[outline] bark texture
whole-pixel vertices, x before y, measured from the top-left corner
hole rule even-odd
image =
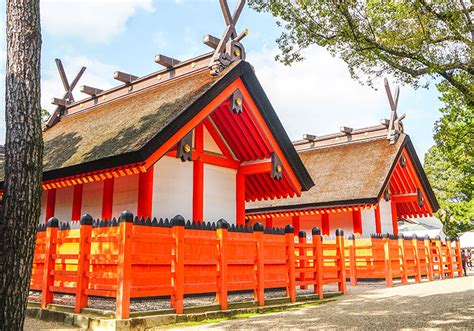
[[[41,42],[39,0],[6,0],[7,54],[5,100],[6,135],[5,150],[5,170],[3,206],[0,216],[0,330],[22,330],[27,302],[37,226],[40,210],[43,147],[41,125],[40,88],[40,60]]]

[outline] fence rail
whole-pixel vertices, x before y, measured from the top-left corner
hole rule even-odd
[[[286,293],[292,302],[296,301],[296,287],[314,286],[314,292],[323,298],[323,284],[336,283],[340,291],[346,292],[346,280],[344,267],[345,255],[343,232],[339,231],[336,240],[323,240],[319,230],[315,229],[312,234],[312,240],[307,242],[305,232],[299,234],[303,241],[295,243],[294,228],[290,225],[283,229],[265,229],[259,222],[252,228],[229,226],[223,219],[215,224],[205,223],[199,224],[186,222],[181,216],[176,216],[172,221],[138,220],[129,212],[123,212],[118,220],[96,222],[87,214],[82,217],[78,228],[59,223],[54,217],[38,233],[30,289],[41,291],[41,305],[44,309],[53,301],[54,293],[75,294],[75,311],[79,312],[88,305],[88,296],[98,296],[116,298],[116,318],[128,318],[131,298],[170,296],[170,304],[178,314],[183,312],[184,295],[214,292],[221,309],[227,309],[228,291],[252,290],[259,305],[264,305],[264,290],[272,288],[286,288]]]
[[[388,235],[373,235],[369,238],[359,238],[352,236],[346,240],[345,249],[345,269],[350,279],[352,286],[356,285],[359,279],[385,279],[387,286],[393,286],[393,279],[398,278],[403,284],[407,284],[409,276],[420,282],[424,276],[428,280],[458,277],[463,275],[461,252],[459,241],[455,239],[454,244],[448,237],[443,244],[440,238],[432,239],[425,237],[421,238],[414,236],[407,237]]]

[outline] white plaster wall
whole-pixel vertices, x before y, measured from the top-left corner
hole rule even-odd
[[[71,185],[71,187],[61,188],[56,190],[55,210],[54,215],[60,222],[71,221],[72,211],[73,193],[74,189]]]
[[[362,223],[362,234],[364,235],[368,235],[376,233],[376,228],[375,213],[374,209],[365,209],[361,211]]]
[[[154,165],[154,179],[152,211],[153,216],[158,218],[171,218],[179,214],[188,219],[192,219],[193,178],[193,162],[183,162],[179,159],[171,157],[165,156]]]
[[[205,164],[204,167],[204,220],[213,222],[223,218],[231,224],[235,224],[236,208],[236,170],[219,167]]]
[[[127,210],[131,211],[135,215],[137,214],[138,202],[138,188],[139,176],[138,174],[132,175],[120,177],[114,179],[113,201],[112,212],[112,217],[119,217],[122,211]]]
[[[104,181],[95,182],[83,184],[83,194],[82,198],[81,215],[86,213],[90,214],[94,218],[101,218],[102,212],[103,191]]]
[[[344,230],[344,235],[348,235],[353,233],[353,227],[352,212],[342,212],[333,214],[333,213],[329,214],[329,219],[330,235],[335,235],[336,229],[340,228]]]
[[[203,131],[204,145],[204,150],[219,154],[222,154],[222,152],[208,131],[205,126]]]
[[[40,214],[39,221],[40,224],[44,224],[46,220],[45,221],[46,213],[47,199],[48,191],[46,190],[44,191],[42,191],[41,198],[41,210]]]
[[[393,233],[392,217],[391,206],[391,202],[389,201],[385,201],[385,199],[381,199],[379,204],[380,208],[381,221],[382,229],[382,233]]]

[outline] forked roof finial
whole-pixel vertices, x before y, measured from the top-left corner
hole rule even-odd
[[[393,97],[387,78],[384,78],[384,84],[391,110],[390,120],[382,120],[387,126],[387,138],[390,142],[390,144],[395,144],[398,138],[403,131],[403,126],[401,122],[406,116],[406,113],[398,117],[397,110],[400,91],[399,87],[397,86]]]
[[[51,115],[46,124],[47,129],[52,126],[57,122],[64,111],[66,106],[71,103],[75,101],[72,93],[75,87],[79,81],[87,67],[82,67],[72,82],[70,84],[66,74],[64,68],[60,59],[55,59],[56,64],[65,92],[64,96],[61,98],[52,98],[51,103],[57,106],[56,110]]]
[[[243,46],[240,42],[248,33],[247,28],[238,36],[235,26],[239,18],[245,4],[246,0],[239,0],[233,14],[231,15],[227,1],[228,0],[219,0],[221,8],[226,24],[226,29],[221,39],[208,35],[204,37],[204,43],[210,47],[214,48],[215,50],[209,65],[212,75],[217,75],[226,67],[236,60],[241,59],[245,59],[245,50]]]

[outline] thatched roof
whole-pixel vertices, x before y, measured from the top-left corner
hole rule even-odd
[[[234,80],[241,78],[245,85],[300,182],[304,190],[314,185],[297,154],[256,77],[250,64],[238,60],[217,76],[212,76],[206,66],[138,91],[131,91],[127,95],[116,98],[99,104],[61,117],[60,121],[43,132],[44,146],[44,167],[43,180],[49,180],[144,161],[185,124],[195,116]],[[72,106],[78,107],[79,102]],[[3,181],[3,173],[0,179]]]
[[[308,191],[302,193],[301,197],[285,199],[252,202],[247,204],[248,211],[273,210],[323,206],[346,205],[375,202],[380,195],[391,170],[408,136],[402,134],[394,145],[390,145],[384,134],[370,139],[301,150],[298,153],[316,185]]]

